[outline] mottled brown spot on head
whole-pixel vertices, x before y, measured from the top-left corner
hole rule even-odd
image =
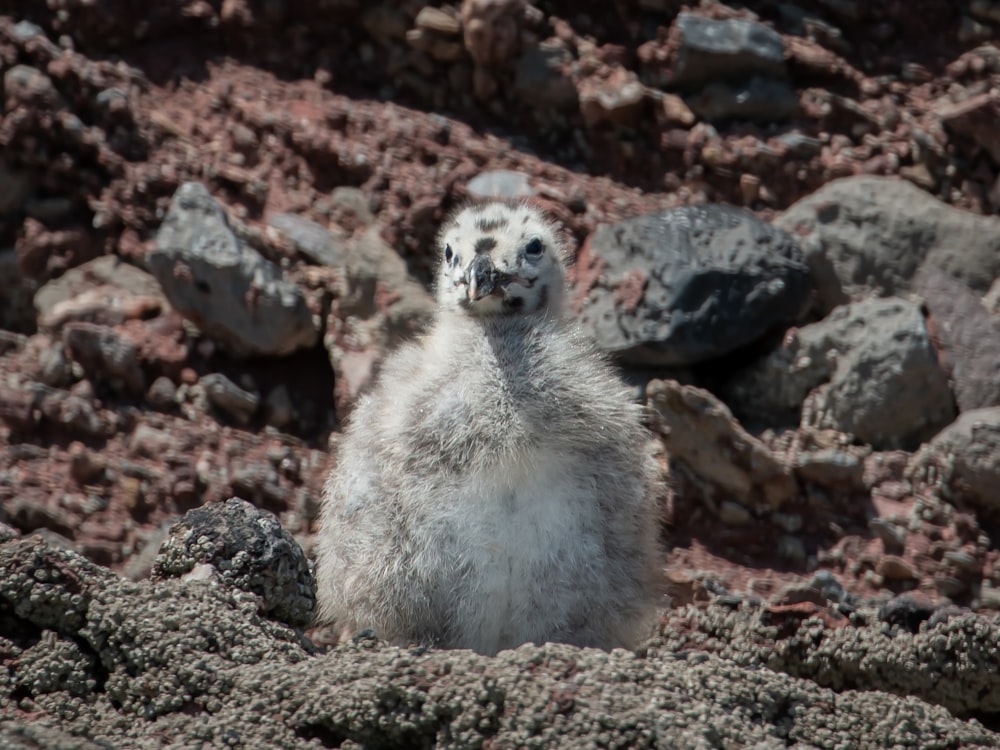
[[[478,239],[474,247],[476,255],[489,252],[497,246],[497,240],[491,236],[485,236]]]

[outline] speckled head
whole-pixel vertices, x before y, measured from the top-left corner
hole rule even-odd
[[[490,202],[470,205],[458,211],[444,224],[439,239],[441,262],[437,283],[438,302],[445,308],[464,311],[475,316],[513,315],[546,312],[560,314],[565,282],[562,247],[556,226],[538,210],[524,203]]]

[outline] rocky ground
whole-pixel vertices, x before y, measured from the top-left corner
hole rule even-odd
[[[536,3],[472,0],[449,5],[308,0],[135,3],[15,0],[0,14],[0,524],[0,738],[11,747],[540,746],[972,747],[1000,745],[995,611],[1000,609],[1000,229],[999,54],[1000,2],[701,2]],[[673,602],[656,634],[636,655],[529,646],[493,660],[466,654],[391,649],[364,639],[323,652],[329,634],[307,629],[312,584],[307,563],[322,484],[341,424],[387,350],[428,323],[434,230],[450,209],[480,194],[529,197],[562,221],[573,254],[573,312],[649,404],[649,429],[664,446],[664,578]],[[215,503],[245,519],[218,549],[189,549],[184,529],[217,521],[183,513]],[[274,514],[291,537],[246,535],[254,507]]]

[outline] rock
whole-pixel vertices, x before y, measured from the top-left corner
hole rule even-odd
[[[182,577],[199,566],[210,565],[212,579],[226,586],[239,588],[261,597],[263,614],[294,627],[304,627],[310,622],[315,601],[315,580],[303,551],[272,513],[260,510],[243,500],[235,497],[221,503],[212,503],[187,512],[169,531],[154,562],[152,573],[153,580]]]
[[[935,436],[910,459],[906,469],[906,476],[916,484],[927,484],[945,491],[948,497],[971,505],[989,515],[996,515],[1000,509],[1000,406],[966,411],[951,424]]]
[[[478,198],[516,199],[533,196],[535,191],[530,186],[529,176],[523,173],[509,170],[494,170],[480,173],[468,181],[467,188],[468,195]]]
[[[996,746],[999,736],[976,721],[956,718],[948,710],[973,715],[997,711],[996,625],[977,617],[956,617],[926,633],[888,637],[876,625],[827,629],[820,617],[799,622],[799,634],[775,640],[775,628],[760,624],[766,612],[743,604],[737,612],[721,605],[678,608],[664,624],[663,635],[638,654],[618,649],[610,653],[558,644],[524,646],[489,659],[467,651],[391,648],[363,636],[319,656],[292,629],[257,614],[258,598],[233,588],[170,580],[129,582],[78,557],[26,539],[0,544],[0,609],[16,611],[17,619],[0,618],[0,640],[23,652],[41,641],[45,628],[53,632],[25,663],[11,657],[0,690],[0,707],[34,705],[40,715],[7,710],[4,733],[56,723],[60,731],[115,747],[191,746],[306,747],[318,744],[375,747],[583,747],[604,745],[673,747],[900,746],[946,747]],[[46,691],[60,673],[74,690]],[[103,688],[78,694],[91,678]],[[43,652],[61,657],[42,662]]]
[[[466,50],[477,66],[484,68],[503,67],[518,56],[521,46],[521,28],[525,23],[526,0],[463,0],[461,4],[460,17],[463,34],[463,40]]]
[[[1000,277],[1000,218],[980,216],[950,207],[905,180],[884,177],[862,176],[837,179],[796,203],[775,219],[775,224],[798,238],[807,255],[816,283],[819,307],[823,314],[849,299],[859,300],[873,295],[892,296],[911,291],[917,271],[924,266],[935,267],[962,281],[979,293],[984,293],[995,278]]]
[[[95,382],[108,381],[115,385],[120,384],[132,393],[143,394],[146,388],[146,379],[139,363],[139,348],[131,339],[112,327],[83,322],[71,322],[63,327],[63,342],[70,355]]]
[[[426,31],[431,31],[450,36],[458,36],[461,30],[461,24],[457,16],[451,8],[443,9],[425,5],[418,13],[415,20],[416,27]]]
[[[911,564],[899,556],[893,555],[884,555],[879,559],[875,569],[875,572],[887,580],[897,581],[904,580],[912,580],[917,578],[917,572]]]
[[[606,78],[590,77],[583,80],[579,86],[579,106],[581,115],[585,124],[590,127],[596,127],[606,123],[626,127],[635,125],[641,116],[646,103],[646,89],[635,73],[617,65]]]
[[[173,306],[208,335],[236,355],[283,355],[314,345],[318,333],[304,294],[298,286],[283,279],[280,269],[236,237],[229,227],[225,213],[200,183],[188,182],[178,189],[157,235],[155,249],[147,256],[147,263]]]
[[[952,378],[955,397],[960,411],[1000,405],[1000,317],[991,314],[983,305],[981,299],[964,284],[929,266],[919,273],[916,280],[916,288],[923,298],[930,315],[930,322],[936,340],[942,351],[944,363]]]
[[[357,236],[348,257],[346,272],[338,280],[328,319],[323,341],[335,375],[334,390],[336,408],[339,417],[345,417],[358,394],[370,383],[384,354],[402,341],[413,336],[429,324],[436,309],[433,297],[409,273],[404,260],[382,238],[377,227],[371,227]]]
[[[736,374],[726,386],[725,397],[742,419],[782,427],[798,421],[813,427],[828,428],[847,433],[878,449],[914,448],[951,422],[956,414],[946,375],[940,366],[919,309],[914,304],[894,298],[868,300],[837,308],[827,319],[802,327],[786,338],[785,345]],[[806,410],[801,409],[809,396]]]
[[[810,294],[808,268],[793,238],[742,210],[724,204],[679,208],[629,219],[616,225],[600,225],[587,241],[577,262],[579,321],[602,350],[612,352],[628,363],[666,365],[692,364],[717,357],[747,345],[778,325],[796,321]]]
[[[715,20],[683,12],[677,16],[676,27],[681,38],[670,84],[677,87],[691,89],[719,81],[740,81],[755,75],[779,78],[786,77],[783,43],[780,34],[765,25],[752,21],[740,19]]]
[[[954,132],[971,138],[988,153],[996,165],[1000,165],[1000,137],[995,126],[1000,114],[1000,99],[991,93],[982,93],[957,103],[950,103],[936,112],[946,128]]]
[[[151,274],[123,261],[115,255],[104,255],[70,269],[63,275],[46,283],[35,293],[34,302],[41,327],[56,331],[69,321],[74,320],[114,326],[131,319],[146,319],[169,310],[169,305],[157,281]]]
[[[106,439],[118,432],[119,420],[116,414],[107,410],[96,408],[91,400],[60,389],[55,389],[38,382],[30,382],[13,387],[0,384],[0,418],[14,429],[33,432],[41,426],[50,427],[58,433],[85,438],[97,438]]]
[[[698,117],[715,122],[735,119],[765,122],[770,122],[789,119],[798,111],[799,99],[791,85],[785,81],[755,76],[744,82],[736,83],[713,83],[685,99],[686,103]]]
[[[298,252],[314,263],[334,267],[341,265],[344,261],[346,237],[335,235],[317,223],[293,214],[281,213],[269,217],[268,224],[289,240]]]
[[[804,480],[826,487],[842,488],[847,490],[860,491],[865,489],[864,476],[864,463],[857,454],[845,449],[833,448],[824,449],[796,454],[794,461],[794,474]]]
[[[674,381],[651,380],[645,389],[650,412],[650,427],[663,437],[663,444],[672,460],[681,462],[698,477],[713,496],[729,501],[735,508],[722,503],[730,521],[736,523],[741,516],[747,523],[749,514],[742,506],[771,512],[798,496],[798,487],[788,467],[770,452],[762,442],[745,431],[733,417],[728,408],[708,392],[693,386],[684,386]]]
[[[256,412],[261,398],[257,393],[245,390],[221,373],[211,373],[200,378],[199,382],[212,405],[234,418],[240,424],[246,425],[252,419]]]
[[[448,62],[456,61],[462,57],[464,50],[463,46],[457,39],[461,31],[461,23],[454,9],[449,6],[443,9],[425,5],[418,13],[414,22],[416,28],[407,31],[406,38],[411,46],[428,54],[435,59]]]
[[[571,112],[577,109],[579,101],[578,91],[570,75],[576,64],[572,54],[560,40],[546,40],[526,48],[517,63],[513,90],[518,99],[527,106],[566,112]]]
[[[160,411],[171,411],[177,407],[177,387],[173,381],[169,378],[164,376],[158,376],[150,386],[146,394],[146,399],[151,406]]]
[[[9,109],[19,106],[36,107],[43,109],[54,109],[62,107],[64,103],[51,78],[34,67],[19,64],[10,67],[3,73],[3,86]]]

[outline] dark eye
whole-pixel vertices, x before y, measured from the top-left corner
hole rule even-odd
[[[525,256],[529,258],[537,258],[541,256],[544,250],[544,246],[542,242],[539,238],[535,237],[528,241],[524,249]]]
[[[450,246],[446,244],[444,252],[445,261],[451,263],[453,256],[453,252]]]

